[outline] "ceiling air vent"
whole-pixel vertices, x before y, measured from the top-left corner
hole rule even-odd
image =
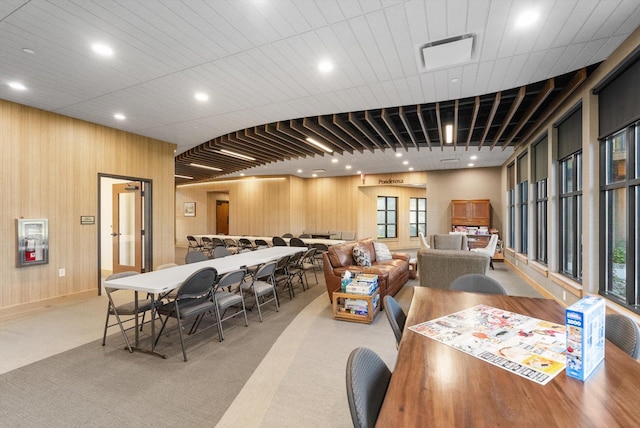
[[[475,36],[473,33],[463,35],[431,42],[419,46],[418,52],[419,58],[418,62],[422,71],[430,71],[455,65],[472,61]]]
[[[445,159],[441,159],[440,162],[443,163],[455,163],[460,161],[460,159],[458,158],[449,158]]]
[[[312,172],[315,173],[323,173],[327,171],[324,169],[313,169]]]

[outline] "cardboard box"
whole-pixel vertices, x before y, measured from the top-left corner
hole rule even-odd
[[[566,326],[567,357],[566,374],[571,377],[585,381],[604,358],[605,348],[605,324],[606,308],[604,299],[594,296],[588,296],[568,307],[565,312]]]

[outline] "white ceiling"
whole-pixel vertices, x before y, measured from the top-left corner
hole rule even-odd
[[[1,0],[0,5],[0,98],[178,144],[177,154],[213,138],[248,127],[294,118],[464,98],[517,87],[569,72],[603,60],[640,24],[640,0],[493,0],[317,0],[117,0]],[[470,62],[426,72],[418,57],[424,44],[470,33],[476,37]],[[450,168],[439,162],[440,150],[404,154],[414,162],[416,170]],[[346,162],[357,162],[335,154],[340,162],[328,165],[328,156],[294,161],[305,169],[321,167],[343,171]],[[525,30],[515,29],[515,20],[522,11],[533,7],[541,14],[537,25]],[[483,151],[477,166],[500,165],[513,149]],[[385,155],[365,154],[360,160],[388,172],[392,162]],[[115,52],[111,58],[97,57],[90,48],[96,42],[109,44]],[[334,61],[335,69],[326,75],[317,71],[317,63],[326,57]],[[290,172],[291,165],[268,164],[269,173]],[[208,92],[210,100],[202,104],[193,98],[196,91]],[[6,84],[11,81],[21,81],[28,89],[16,92]],[[123,122],[112,118],[117,111],[127,116]],[[23,53],[24,47],[36,53]]]

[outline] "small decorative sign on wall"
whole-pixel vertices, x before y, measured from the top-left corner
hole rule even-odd
[[[91,225],[95,224],[95,216],[82,216],[81,215],[80,220],[81,225]]]
[[[196,215],[196,203],[194,202],[185,202],[184,205],[184,216],[187,217],[195,217]]]
[[[48,264],[48,219],[17,219],[17,240],[18,254],[17,266],[19,267],[43,264]]]

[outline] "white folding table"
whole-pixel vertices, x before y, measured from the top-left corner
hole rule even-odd
[[[131,290],[135,291],[136,311],[137,312],[138,292],[148,293],[152,298],[151,347],[150,351],[139,347],[139,340],[138,319],[136,314],[135,345],[134,350],[139,352],[150,353],[166,358],[166,356],[155,351],[155,295],[169,292],[177,288],[192,274],[205,267],[214,267],[220,275],[245,267],[255,266],[306,250],[302,247],[288,247],[281,246],[241,253],[221,258],[208,260],[145,273],[107,281],[104,285],[113,288]]]

